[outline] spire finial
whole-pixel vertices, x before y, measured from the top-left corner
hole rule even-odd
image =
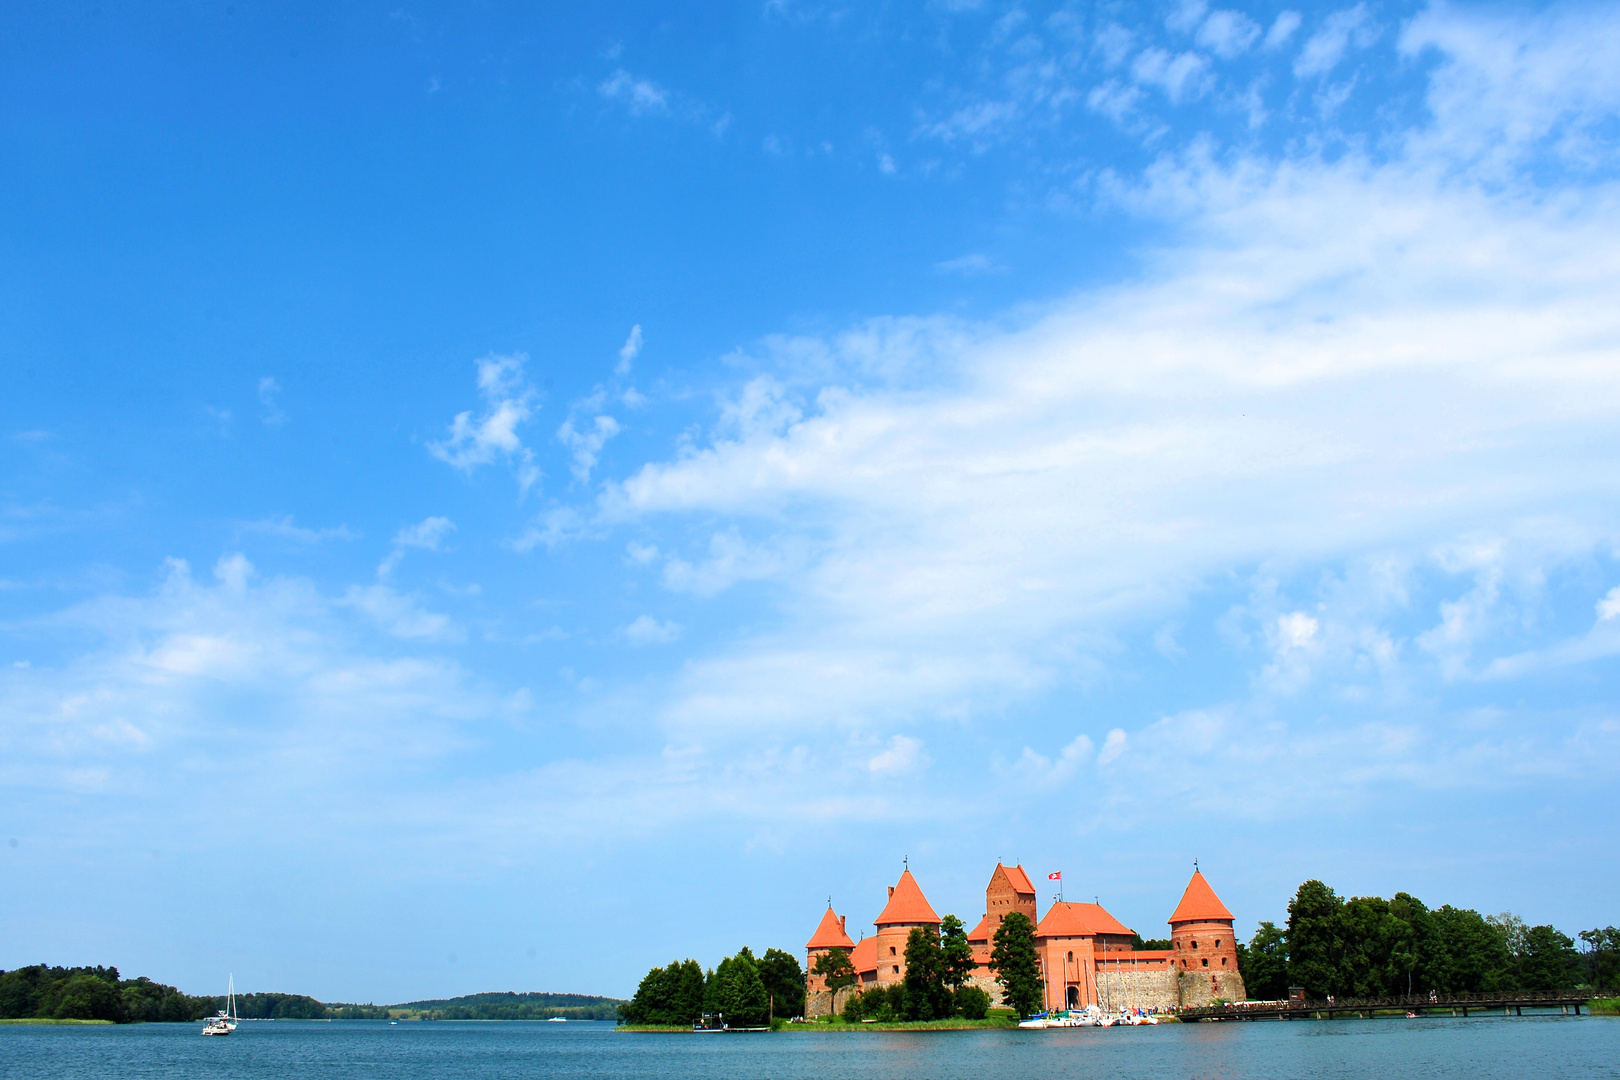
[[[828,905],[829,911],[832,907],[832,898],[829,894],[828,901]]]
[[[903,857],[903,872],[909,872],[909,857]]]
[[[1199,873],[1198,859],[1195,857],[1194,863],[1195,873]]]

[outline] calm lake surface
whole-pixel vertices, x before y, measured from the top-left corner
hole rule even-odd
[[[1620,1017],[1527,1017],[1353,1020],[1164,1025],[1156,1028],[908,1033],[786,1033],[774,1035],[659,1035],[614,1033],[611,1023],[526,1023],[246,1022],[229,1038],[202,1038],[196,1025],[73,1027],[0,1026],[0,1078],[43,1078],[205,1080],[247,1078],[378,1078],[382,1080],[461,1080],[465,1078],[767,1078],[783,1080],[1054,1078],[1204,1080],[1439,1077],[1468,1080],[1620,1077]]]

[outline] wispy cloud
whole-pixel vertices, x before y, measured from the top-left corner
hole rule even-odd
[[[523,442],[517,431],[538,409],[538,395],[527,383],[524,372],[527,356],[523,354],[491,355],[477,362],[477,386],[485,401],[485,409],[475,418],[472,410],[456,414],[446,438],[427,444],[433,456],[469,474],[480,466],[504,459],[511,465],[522,492],[526,492],[542,477],[533,453]]]
[[[390,576],[403,560],[407,550],[412,548],[429,551],[441,551],[444,539],[457,528],[447,517],[431,516],[418,523],[400,529],[393,538],[390,550],[377,568],[377,575],[380,580]]]
[[[313,544],[333,539],[348,541],[358,539],[361,534],[345,525],[323,528],[311,528],[297,525],[290,514],[239,524],[240,531],[268,535],[305,544]]]
[[[287,418],[285,413],[279,405],[280,385],[274,378],[266,376],[259,379],[257,389],[258,397],[262,408],[261,419],[266,426],[276,426],[285,422]]]
[[[620,68],[598,85],[598,91],[604,98],[622,105],[633,115],[664,115],[670,113],[670,93],[651,79],[637,77]]]

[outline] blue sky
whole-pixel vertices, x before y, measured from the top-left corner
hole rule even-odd
[[[829,894],[854,927],[869,921],[906,856],[937,909],[976,917],[993,862],[1019,860],[1157,935],[1197,857],[1247,933],[1311,876],[1354,895],[1397,891],[1575,929],[1614,922],[1620,611],[1620,185],[1620,19],[1610,7],[982,3],[515,6],[56,5],[7,11],[0,41],[0,541],[0,964],[110,962],[201,993],[220,983],[379,1002],[505,988],[627,994],[650,964],[804,942]]]

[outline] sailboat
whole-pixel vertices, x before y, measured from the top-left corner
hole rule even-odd
[[[228,977],[227,1009],[221,1010],[215,1017],[209,1018],[201,1032],[204,1036],[218,1036],[229,1035],[236,1029],[238,1020],[234,1003],[234,978],[233,974]]]

